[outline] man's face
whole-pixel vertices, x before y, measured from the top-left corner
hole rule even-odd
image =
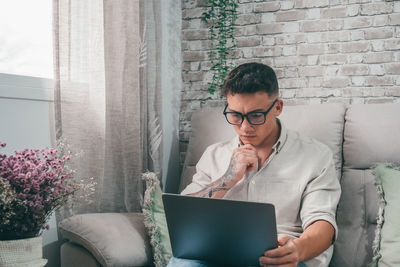
[[[266,120],[264,124],[258,125],[251,125],[245,117],[241,125],[233,125],[236,132],[239,136],[241,141],[245,144],[250,144],[256,147],[260,147],[276,140],[269,140],[275,137],[275,134],[278,129],[276,118],[282,112],[283,100],[278,100],[268,113],[266,116]],[[257,93],[245,94],[228,94],[227,96],[228,106],[227,111],[240,112],[238,113],[246,114],[252,112],[265,112],[273,103],[276,97],[269,97],[266,92],[255,92]]]

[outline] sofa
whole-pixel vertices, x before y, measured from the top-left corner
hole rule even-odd
[[[299,106],[284,106],[280,119],[287,127],[319,140],[327,145],[332,149],[339,179],[342,187],[342,194],[337,210],[338,238],[334,246],[334,253],[330,266],[350,267],[365,266],[372,260],[372,246],[375,235],[379,203],[374,176],[371,169],[377,162],[390,162],[400,165],[400,103],[368,104],[347,105],[336,103],[329,103]],[[61,222],[59,227],[65,241],[61,248],[61,267],[78,266],[152,266],[152,254],[142,215],[138,213],[105,213],[76,215]],[[192,113],[192,131],[180,181],[180,191],[186,186],[195,172],[195,166],[207,146],[216,142],[230,139],[235,133],[222,114],[222,107],[215,107]]]

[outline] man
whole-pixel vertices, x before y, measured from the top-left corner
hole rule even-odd
[[[225,108],[224,114],[228,123],[232,124],[238,136],[231,141],[218,143],[208,147],[197,165],[197,171],[192,182],[182,193],[194,196],[274,203],[276,210],[279,248],[266,251],[259,259],[260,266],[328,266],[333,250],[332,244],[338,234],[335,219],[336,208],[340,195],[340,186],[334,166],[332,153],[326,145],[287,129],[277,117],[282,113],[283,101],[278,98],[279,92],[276,75],[270,67],[257,63],[249,63],[238,66],[228,74],[223,86],[223,91],[228,103]],[[185,266],[197,266],[205,263],[175,259],[171,259],[170,265],[180,265],[183,261]]]

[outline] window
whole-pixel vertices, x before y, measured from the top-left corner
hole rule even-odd
[[[46,0],[36,1],[28,0],[6,0],[0,2],[0,73],[15,74],[19,75],[49,78],[53,78],[53,60],[52,27],[52,0]]]

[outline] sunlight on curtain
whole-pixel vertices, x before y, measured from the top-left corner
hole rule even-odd
[[[131,212],[140,210],[142,191],[140,173],[149,169],[158,172],[161,178],[161,114],[160,78],[157,70],[160,60],[160,55],[156,40],[157,32],[156,12],[160,5],[158,1],[120,0],[54,0],[55,81],[56,117],[57,138],[64,137],[76,152],[82,152],[81,157],[74,159],[74,165],[78,176],[84,179],[94,177],[98,183],[92,204],[84,200],[72,209],[59,212],[59,219],[75,213],[96,212]]]

